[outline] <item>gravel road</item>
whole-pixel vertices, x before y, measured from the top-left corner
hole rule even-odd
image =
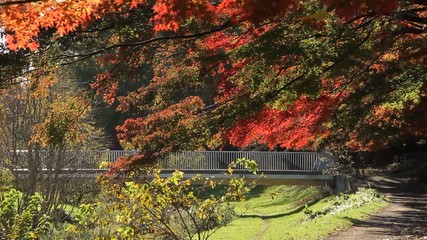
[[[369,186],[377,189],[386,195],[390,199],[391,203],[388,207],[377,213],[362,221],[354,220],[354,226],[344,231],[329,236],[328,240],[395,240],[399,239],[408,240],[427,240],[427,186],[424,184],[418,184],[407,180],[409,179],[384,176],[370,176],[368,177],[362,177],[357,179],[357,186]]]

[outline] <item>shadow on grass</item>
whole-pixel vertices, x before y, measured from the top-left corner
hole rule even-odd
[[[247,200],[253,198],[258,197],[265,193],[266,191],[269,187],[270,186],[256,186],[255,188],[250,191],[247,197]]]
[[[210,197],[211,195],[216,196],[222,196],[226,194],[228,187],[228,185],[218,185],[214,188],[213,189],[209,186],[195,185],[193,185],[191,189],[195,191],[195,195],[199,198],[202,199],[206,199]],[[246,197],[246,200],[253,198],[258,197],[264,193],[268,188],[268,186],[257,186],[253,189],[252,189]]]
[[[418,211],[402,211],[397,213],[397,216],[372,216],[365,220],[360,220],[347,217],[342,218],[350,222],[355,226],[367,229],[367,232],[373,235],[385,236],[402,237],[409,237],[416,239],[421,236],[426,236],[427,224],[425,217],[425,213]]]
[[[280,201],[276,201],[271,203],[267,203],[257,206],[260,207],[272,207],[286,205],[286,204],[290,205],[290,209],[305,205],[319,198],[323,198],[327,196],[328,193],[327,193],[323,191],[319,188],[315,189],[317,187],[312,187],[313,189],[307,189],[302,186],[296,186],[301,188],[300,189],[293,193],[281,197]]]
[[[319,198],[313,201],[312,201],[305,206],[301,206],[289,212],[271,215],[261,216],[263,215],[251,214],[244,214],[239,217],[241,218],[259,218],[263,220],[278,218],[291,215],[298,213],[302,211],[307,207],[310,207],[315,204],[322,200],[324,198]]]

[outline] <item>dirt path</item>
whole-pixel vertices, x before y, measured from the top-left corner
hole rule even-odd
[[[371,215],[368,219],[361,221],[354,220],[354,226],[345,231],[340,232],[329,237],[328,240],[360,240],[364,239],[369,240],[373,239],[390,240],[401,239],[405,240],[414,239],[418,240],[420,239],[427,240],[427,189],[425,185],[416,184],[408,182],[407,179],[388,177],[383,177],[378,176],[374,177],[368,177],[362,178],[357,181],[359,186],[370,186],[379,190],[389,197],[391,204],[385,209],[376,214]]]
[[[262,222],[262,226],[258,233],[251,239],[254,240],[259,240],[262,235],[267,231],[268,226],[267,219],[265,217],[261,217]]]

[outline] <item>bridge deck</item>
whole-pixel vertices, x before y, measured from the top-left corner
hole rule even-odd
[[[243,177],[249,181],[256,180],[256,185],[298,185],[321,186],[335,187],[335,180],[334,176],[326,175],[322,175],[321,172],[310,172],[304,173],[292,171],[283,171],[281,172],[277,171],[263,172],[255,175],[255,174],[240,170],[235,171],[232,175],[223,173],[225,171],[206,171],[202,172],[193,170],[184,171],[184,179],[194,178],[197,175],[201,177],[201,180],[193,182],[195,184],[203,184],[206,178],[210,178],[222,184],[228,184],[229,180],[233,178],[239,178]],[[64,170],[58,174],[59,177],[68,178],[95,179],[97,175],[105,173],[106,169],[75,169],[70,171]],[[25,177],[28,173],[28,169],[19,169],[14,172],[20,177]],[[174,170],[163,170],[160,174],[161,177],[165,178],[170,176]],[[48,170],[41,171],[47,174]],[[153,176],[151,175],[145,177],[151,178]]]

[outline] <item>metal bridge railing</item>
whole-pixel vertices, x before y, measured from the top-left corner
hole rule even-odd
[[[115,150],[90,150],[72,151],[58,152],[45,150],[33,151],[28,151],[21,150],[16,152],[11,152],[0,155],[0,167],[19,169],[27,169],[31,158],[33,162],[37,162],[40,169],[67,169],[71,170],[76,169],[99,169],[100,163],[104,161],[109,162],[115,162],[117,158],[124,156],[129,156],[136,155],[139,151]]]
[[[187,151],[174,153],[159,161],[161,168],[165,170],[172,170],[176,169],[183,170],[214,170],[212,171],[226,170],[230,163],[240,158],[246,158],[257,162],[259,171],[288,171],[315,172],[322,171],[322,162],[319,158],[318,154],[314,152],[260,152],[226,151],[197,151],[193,152]],[[237,169],[242,169],[245,167],[241,166]]]
[[[219,171],[226,170],[230,163],[240,158],[246,158],[257,162],[259,171],[283,171],[306,172],[318,172],[326,169],[326,164],[319,159],[319,155],[315,152],[270,152],[238,151],[184,151],[171,154],[159,161],[161,168],[165,170],[178,170]],[[89,151],[71,151],[63,153],[61,161],[63,165],[56,165],[56,168],[65,169],[99,169],[99,164],[103,161],[111,163],[116,161],[119,157],[137,155],[138,151],[108,150],[91,150]],[[12,165],[16,168],[28,168],[26,159],[29,153],[21,152],[18,154],[13,154]],[[55,159],[52,152],[46,151],[39,151],[37,154],[42,163],[42,168],[49,167],[49,161]],[[243,169],[242,165],[237,169]]]

